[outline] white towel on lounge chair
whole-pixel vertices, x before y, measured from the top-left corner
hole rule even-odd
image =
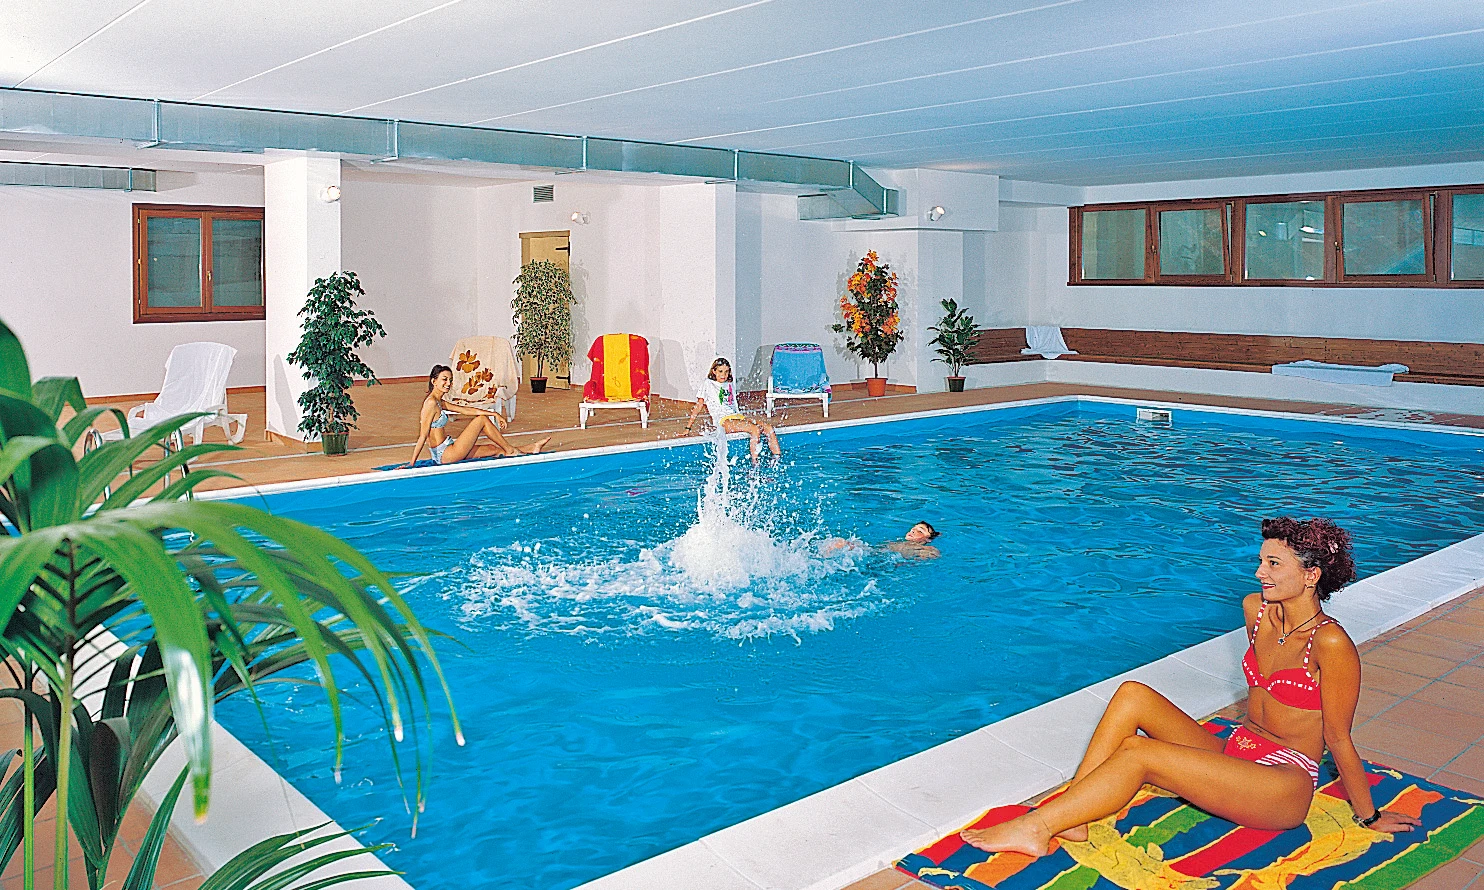
[[[1026,355],[1039,354],[1046,359],[1055,359],[1062,355],[1075,355],[1079,353],[1068,348],[1064,340],[1059,326],[1026,326],[1027,347],[1022,349],[1020,353]]]
[[[199,443],[208,425],[220,426],[230,443],[236,444],[243,439],[247,414],[228,414],[226,403],[227,382],[237,350],[227,345],[213,342],[194,342],[177,345],[172,349],[165,364],[165,375],[160,392],[153,402],[135,406],[126,413],[131,437],[166,419],[186,413],[206,412],[209,416],[199,418],[181,428],[181,436],[191,436],[193,443]],[[108,431],[104,438],[122,438],[122,431]]]
[[[514,420],[515,404],[520,381],[519,368],[509,341],[501,336],[464,337],[455,344],[450,356],[453,373],[453,385],[448,400],[459,404],[482,407],[493,406],[504,413],[507,419]]]
[[[1272,366],[1271,371],[1274,375],[1299,377],[1334,383],[1388,386],[1392,384],[1394,374],[1409,372],[1408,366],[1396,363],[1372,367],[1336,364],[1305,360]]]

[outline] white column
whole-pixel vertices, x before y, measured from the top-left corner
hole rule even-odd
[[[324,200],[327,187],[340,185],[340,161],[338,156],[290,152],[272,152],[273,158],[264,167],[265,218],[265,330],[267,431],[302,442],[304,434],[297,429],[301,414],[296,399],[310,384],[298,368],[288,365],[284,358],[298,345],[302,331],[299,311],[315,279],[325,277],[341,269],[341,204]]]

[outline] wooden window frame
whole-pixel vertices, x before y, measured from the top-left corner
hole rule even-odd
[[[1232,264],[1229,270],[1233,286],[1298,287],[1336,286],[1334,281],[1336,257],[1334,234],[1335,230],[1335,211],[1329,193],[1299,193],[1293,194],[1258,196],[1249,198],[1233,199],[1233,232],[1241,232],[1241,238],[1235,238]],[[1299,203],[1298,202],[1314,202],[1323,204],[1325,232],[1322,278],[1316,280],[1277,278],[1247,278],[1245,262],[1246,240],[1246,209],[1252,204]]]
[[[1218,200],[1191,202],[1159,202],[1150,204],[1146,245],[1149,249],[1148,267],[1152,273],[1152,283],[1167,285],[1224,285],[1229,283],[1232,269],[1231,250],[1231,215],[1229,202]],[[1217,210],[1221,211],[1223,272],[1212,275],[1166,275],[1161,272],[1159,263],[1160,213],[1190,210]]]
[[[1073,209],[1077,211],[1072,229],[1073,247],[1071,267],[1075,283],[1106,285],[1133,285],[1149,283],[1156,268],[1152,251],[1150,229],[1153,216],[1149,209],[1150,205],[1146,202],[1132,202],[1121,204],[1110,204],[1088,205]],[[1082,275],[1082,258],[1081,254],[1083,213],[1090,212],[1141,209],[1145,212],[1144,278],[1139,279],[1084,279]]]
[[[218,321],[249,321],[266,319],[265,305],[234,307],[215,307],[212,302],[212,221],[218,219],[264,221],[264,211],[261,207],[135,203],[133,207],[133,320],[135,324],[156,323]],[[148,303],[148,255],[147,220],[152,217],[167,218],[196,218],[201,220],[201,305],[197,307],[151,307]],[[260,276],[266,285],[265,269],[260,269]]]
[[[1484,287],[1484,279],[1465,279],[1455,281],[1452,277],[1451,262],[1452,258],[1453,198],[1457,195],[1484,194],[1484,185],[1474,185],[1443,188],[1437,189],[1434,210],[1435,231],[1434,236],[1434,271],[1438,287],[1473,289]]]
[[[1068,282],[1069,286],[1131,286],[1364,288],[1368,287],[1484,289],[1484,280],[1453,280],[1451,276],[1452,196],[1484,193],[1484,184],[1470,185],[1254,195],[1162,201],[1144,201],[1091,204],[1069,208],[1069,247]],[[1319,280],[1283,279],[1249,279],[1245,272],[1246,207],[1250,204],[1282,203],[1314,200],[1324,204],[1325,225],[1324,278]],[[1346,203],[1420,198],[1424,203],[1424,273],[1419,275],[1345,275],[1343,269],[1343,207]],[[1161,276],[1158,271],[1158,213],[1169,210],[1208,209],[1216,207],[1229,208],[1223,219],[1226,274],[1218,276]],[[1084,212],[1145,209],[1145,276],[1141,279],[1084,279],[1081,274],[1082,217]]]
[[[1331,219],[1327,219],[1327,234],[1333,232],[1329,246],[1334,256],[1332,275],[1327,273],[1327,280],[1346,285],[1393,286],[1433,286],[1435,280],[1434,249],[1437,234],[1433,220],[1433,191],[1426,189],[1407,189],[1403,190],[1376,190],[1359,193],[1339,193],[1329,197]],[[1423,210],[1422,231],[1424,254],[1422,272],[1414,275],[1375,275],[1347,274],[1344,268],[1344,254],[1343,208],[1348,204],[1371,203],[1401,200],[1419,200]]]

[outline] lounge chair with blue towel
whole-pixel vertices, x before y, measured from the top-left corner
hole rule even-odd
[[[786,343],[774,346],[766,396],[766,414],[772,416],[776,401],[786,399],[817,399],[821,402],[824,416],[828,418],[831,387],[821,346],[813,343]]]

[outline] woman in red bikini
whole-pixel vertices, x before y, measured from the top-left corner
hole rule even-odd
[[[1201,809],[1242,825],[1265,830],[1285,830],[1302,824],[1318,784],[1318,761],[1329,748],[1359,824],[1378,831],[1405,833],[1421,823],[1414,816],[1377,809],[1350,734],[1360,686],[1361,665],[1355,645],[1341,626],[1322,612],[1323,601],[1355,577],[1349,535],[1329,520],[1284,518],[1264,520],[1257,577],[1263,588],[1243,600],[1250,641],[1242,666],[1250,688],[1247,717],[1224,743],[1155,690],[1136,682],[1124,682],[1111,700],[1068,789],[1031,812],[991,828],[962,831],[963,840],[981,849],[1044,856],[1054,835],[1073,841],[1086,840],[1088,823],[1123,809],[1145,783],[1173,792]]]

